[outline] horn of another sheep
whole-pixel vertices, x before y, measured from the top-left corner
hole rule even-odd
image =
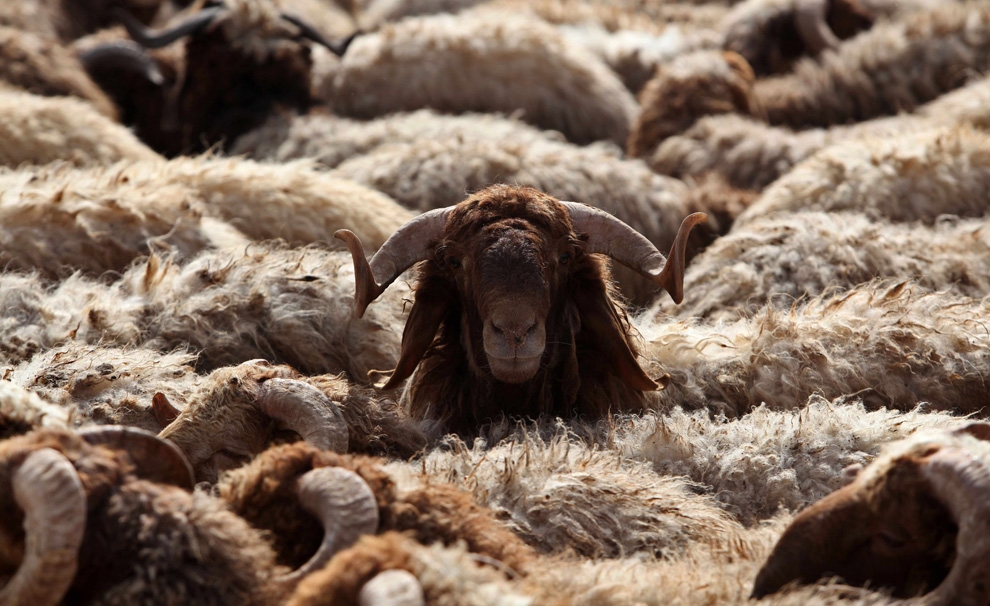
[[[154,31],[148,29],[128,12],[119,8],[112,9],[112,15],[122,23],[131,37],[143,47],[155,49],[164,47],[181,38],[201,31],[211,24],[215,18],[226,9],[222,6],[213,6],[201,10],[168,30]]]
[[[314,27],[298,16],[283,12],[280,17],[298,28],[302,37],[312,41],[325,47],[339,57],[343,55],[351,43],[361,32],[355,32],[338,42],[332,42],[328,40],[318,31]]]
[[[114,449],[127,452],[135,465],[138,476],[156,483],[174,485],[190,491],[194,488],[195,482],[193,469],[183,453],[171,442],[151,432],[137,428],[117,426],[105,426],[80,429],[78,433],[87,442],[94,445],[104,445]]]
[[[373,301],[400,275],[407,269],[416,263],[431,257],[431,246],[441,238],[452,207],[431,210],[416,217],[404,225],[387,239],[369,262],[365,256],[363,247],[357,235],[346,229],[336,231],[334,237],[346,243],[352,256],[355,272],[355,317],[362,317],[368,305]]]
[[[826,14],[828,6],[828,0],[795,0],[795,25],[801,38],[811,54],[816,55],[826,49],[833,49],[838,47],[840,43],[839,39],[831,30],[826,20]]]
[[[358,597],[358,606],[425,606],[425,598],[421,584],[413,574],[403,569],[394,569],[381,572],[365,584],[360,591]]]
[[[86,497],[76,470],[64,455],[55,450],[46,448],[30,453],[12,476],[12,491],[16,502],[23,512],[26,541],[26,555],[17,571],[0,593],[0,604],[7,606],[42,606],[59,604],[74,579],[78,563],[78,552],[83,540],[86,521]]]
[[[934,495],[948,508],[958,527],[955,561],[948,575],[939,586],[923,598],[926,605],[981,605],[990,603],[990,512],[987,508],[990,503],[990,470],[968,452],[960,448],[947,447],[939,450],[927,459],[920,471],[932,486]]]
[[[97,45],[78,54],[78,59],[88,71],[101,68],[108,68],[121,71],[129,71],[139,74],[152,83],[159,86],[166,82],[163,75],[154,59],[147,53],[145,49],[132,40],[118,40]]]
[[[347,425],[337,405],[316,387],[299,380],[274,378],[264,381],[259,398],[261,410],[270,417],[279,421],[286,427],[296,432],[311,444],[321,449],[342,453],[347,451],[349,439]]]
[[[321,521],[325,533],[324,538],[316,554],[300,568],[280,578],[280,582],[293,586],[309,574],[323,567],[338,551],[350,547],[364,534],[375,534],[379,524],[379,513],[376,498],[369,485],[356,472],[336,467],[325,467],[312,470],[302,475],[297,482],[297,493],[301,507]]]
[[[683,280],[687,241],[691,231],[694,227],[709,220],[705,213],[693,213],[682,221],[669,254],[666,258],[647,238],[625,223],[605,211],[583,204],[572,202],[562,202],[568,209],[575,231],[588,235],[587,247],[589,252],[605,254],[652,280],[660,287],[667,291],[676,304],[683,300]]]

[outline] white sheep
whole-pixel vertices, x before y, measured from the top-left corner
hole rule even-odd
[[[327,66],[328,73],[318,75],[318,96],[336,113],[364,119],[428,107],[447,113],[482,112],[521,113],[521,119],[545,129],[559,130],[573,141],[582,143],[605,139],[623,144],[636,111],[636,102],[612,71],[592,54],[569,42],[548,23],[502,11],[480,10],[458,14],[410,18],[356,39],[338,65]]]

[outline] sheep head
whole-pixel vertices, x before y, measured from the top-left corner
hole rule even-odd
[[[811,583],[828,576],[839,576],[847,584],[889,589],[895,597],[925,596],[925,604],[986,604],[990,596],[990,512],[987,508],[990,501],[990,445],[979,438],[990,438],[990,424],[973,424],[950,434],[908,439],[890,448],[849,484],[801,512],[784,532],[756,579],[752,596],[759,598],[777,591],[790,582]]]
[[[462,349],[472,378],[478,381],[517,387],[523,395],[543,391],[538,383],[549,375],[563,384],[565,407],[577,399],[581,377],[578,349],[595,351],[598,363],[632,389],[644,391],[659,387],[639,366],[625,314],[612,296],[609,272],[598,253],[606,254],[651,279],[677,301],[681,300],[685,249],[690,229],[708,218],[701,212],[685,218],[667,259],[644,237],[607,213],[578,203],[561,202],[534,189],[498,185],[482,190],[454,207],[432,211],[418,217],[395,233],[369,262],[356,235],[344,229],[334,235],[347,243],[355,262],[357,315],[406,269],[422,260],[415,301],[403,334],[400,360],[385,389],[392,389],[412,373],[432,348],[435,353],[445,348],[444,337]]]
[[[348,446],[347,426],[337,405],[318,389],[300,380],[301,376],[289,366],[275,366],[263,360],[253,360],[236,366],[218,369],[211,374],[203,388],[181,412],[173,408],[161,394],[156,395],[153,405],[159,422],[165,425],[159,436],[173,442],[189,459],[198,481],[215,482],[220,472],[237,467],[265,449],[278,429],[288,429],[319,448],[343,452]]]

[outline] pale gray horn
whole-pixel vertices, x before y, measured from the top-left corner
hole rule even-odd
[[[31,452],[13,474],[11,490],[15,501],[23,513],[26,545],[24,557],[19,569],[0,592],[0,604],[7,606],[53,606],[60,603],[75,577],[78,564],[78,553],[84,537],[87,511],[85,494],[81,482],[73,465],[63,454],[53,449],[46,448]]]
[[[418,262],[432,257],[432,248],[442,237],[447,220],[454,207],[447,207],[426,212],[412,219],[389,237],[369,262],[366,257],[363,247],[357,235],[346,229],[336,230],[334,237],[346,243],[353,259],[355,274],[355,317],[362,317],[368,305],[373,301],[400,275],[407,269]]]
[[[287,428],[299,434],[305,440],[320,449],[343,453],[347,451],[349,438],[347,425],[339,408],[328,396],[314,386],[296,379],[273,378],[262,383],[259,398],[260,409],[268,416],[279,421]]]
[[[706,213],[693,213],[683,220],[667,257],[662,254],[647,238],[628,225],[612,215],[600,209],[576,202],[561,202],[567,207],[575,231],[588,235],[587,247],[588,252],[605,254],[650,279],[669,293],[675,303],[680,303],[683,298],[683,279],[687,242],[691,231],[695,226],[708,220]]]
[[[409,571],[402,569],[390,569],[380,573],[366,583],[359,592],[358,599],[359,606],[425,606],[425,598],[422,586],[417,578]]]
[[[301,507],[317,518],[324,529],[324,538],[315,555],[300,568],[278,580],[292,587],[306,576],[320,569],[338,552],[351,546],[363,535],[377,532],[379,521],[379,512],[376,498],[368,483],[355,472],[337,467],[324,467],[309,471],[300,477],[297,484],[297,493]]]

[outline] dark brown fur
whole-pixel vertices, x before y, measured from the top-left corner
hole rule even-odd
[[[493,186],[468,198],[456,207],[448,221],[442,242],[437,242],[436,258],[420,265],[415,301],[403,334],[402,351],[393,383],[407,376],[419,364],[408,390],[410,416],[438,422],[443,430],[476,436],[482,425],[506,417],[536,417],[544,415],[601,417],[620,407],[633,411],[645,407],[645,396],[635,382],[643,374],[636,361],[637,350],[627,316],[612,294],[609,267],[602,257],[585,253],[585,243],[575,237],[567,210],[553,198],[532,188]],[[520,285],[522,266],[504,266],[485,284],[475,268],[462,273],[450,260],[454,258],[478,259],[483,249],[512,238],[518,250],[526,249],[528,272],[542,272],[550,300],[546,321],[546,347],[535,375],[521,384],[498,381],[490,372],[482,341],[484,302],[509,288],[529,296],[530,286]],[[562,253],[570,256],[561,263]]]
[[[274,563],[274,555],[261,536],[214,499],[201,494],[192,495],[176,487],[154,484],[137,478],[126,453],[88,444],[69,431],[41,430],[0,443],[0,512],[5,512],[0,518],[0,576],[10,575],[20,563],[8,559],[11,554],[23,553],[23,515],[15,504],[10,486],[13,473],[30,453],[48,447],[64,454],[77,470],[86,496],[88,514],[76,577],[65,598],[65,603],[82,604],[102,599],[106,603],[274,604],[277,600],[269,578],[279,572]]]

